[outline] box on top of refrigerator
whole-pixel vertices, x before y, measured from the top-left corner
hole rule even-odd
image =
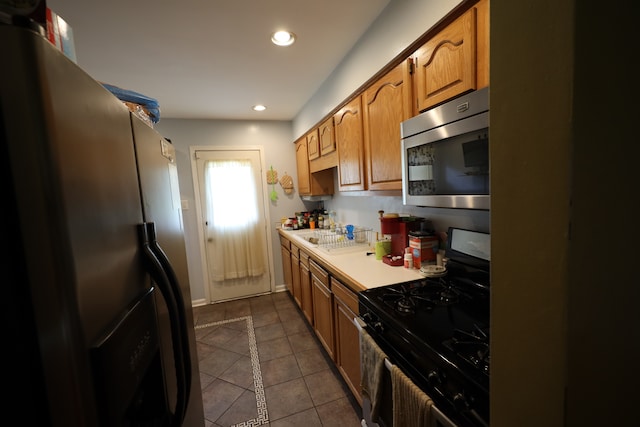
[[[76,59],[75,46],[72,29],[63,18],[49,8],[46,8],[46,31],[48,40],[61,51],[70,59],[75,63],[77,63]]]

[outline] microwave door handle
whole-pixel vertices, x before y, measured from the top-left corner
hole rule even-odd
[[[171,427],[177,427],[181,426],[186,412],[186,408],[188,397],[183,348],[176,303],[167,273],[159,259],[152,249],[150,240],[149,231],[154,230],[145,223],[139,226],[139,238],[146,268],[148,272],[160,290],[165,300],[169,314],[169,318],[171,326],[172,347],[174,355],[174,361],[176,373],[177,389],[176,393],[177,397],[176,406],[171,422]]]

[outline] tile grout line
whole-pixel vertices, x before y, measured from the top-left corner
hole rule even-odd
[[[252,316],[246,316],[237,318],[224,320],[195,326],[195,329],[202,329],[213,326],[246,320],[249,349],[251,358],[257,411],[258,415],[256,418],[232,425],[232,427],[249,427],[267,424],[269,420],[260,365]]]

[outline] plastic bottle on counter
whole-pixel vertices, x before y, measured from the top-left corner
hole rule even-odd
[[[322,215],[318,215],[317,220],[317,228],[320,229],[324,229],[324,217]]]
[[[404,262],[404,267],[408,269],[412,269],[413,267],[413,256],[411,252],[411,248],[407,247],[406,249],[405,247]]]
[[[336,212],[332,210],[332,211],[329,212],[329,228],[333,230],[334,229],[336,228]]]

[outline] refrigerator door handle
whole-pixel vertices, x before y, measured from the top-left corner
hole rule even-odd
[[[186,392],[187,396],[186,401],[188,402],[189,398],[189,394],[191,387],[192,370],[190,354],[189,335],[187,329],[187,316],[185,308],[185,302],[181,290],[180,283],[168,257],[159,244],[156,237],[155,223],[149,222],[147,226],[151,248],[156,255],[168,277],[171,289],[176,302],[177,313],[179,320],[181,341],[185,360],[185,371],[187,387]]]
[[[186,317],[183,299],[175,273],[166,255],[157,243],[155,229],[155,223],[139,224],[139,238],[147,269],[149,273],[164,297],[168,310],[171,327],[171,332],[177,383],[177,401],[174,415],[171,425],[176,427],[181,426],[186,412],[191,386],[191,360],[188,342],[188,336],[186,328]]]

